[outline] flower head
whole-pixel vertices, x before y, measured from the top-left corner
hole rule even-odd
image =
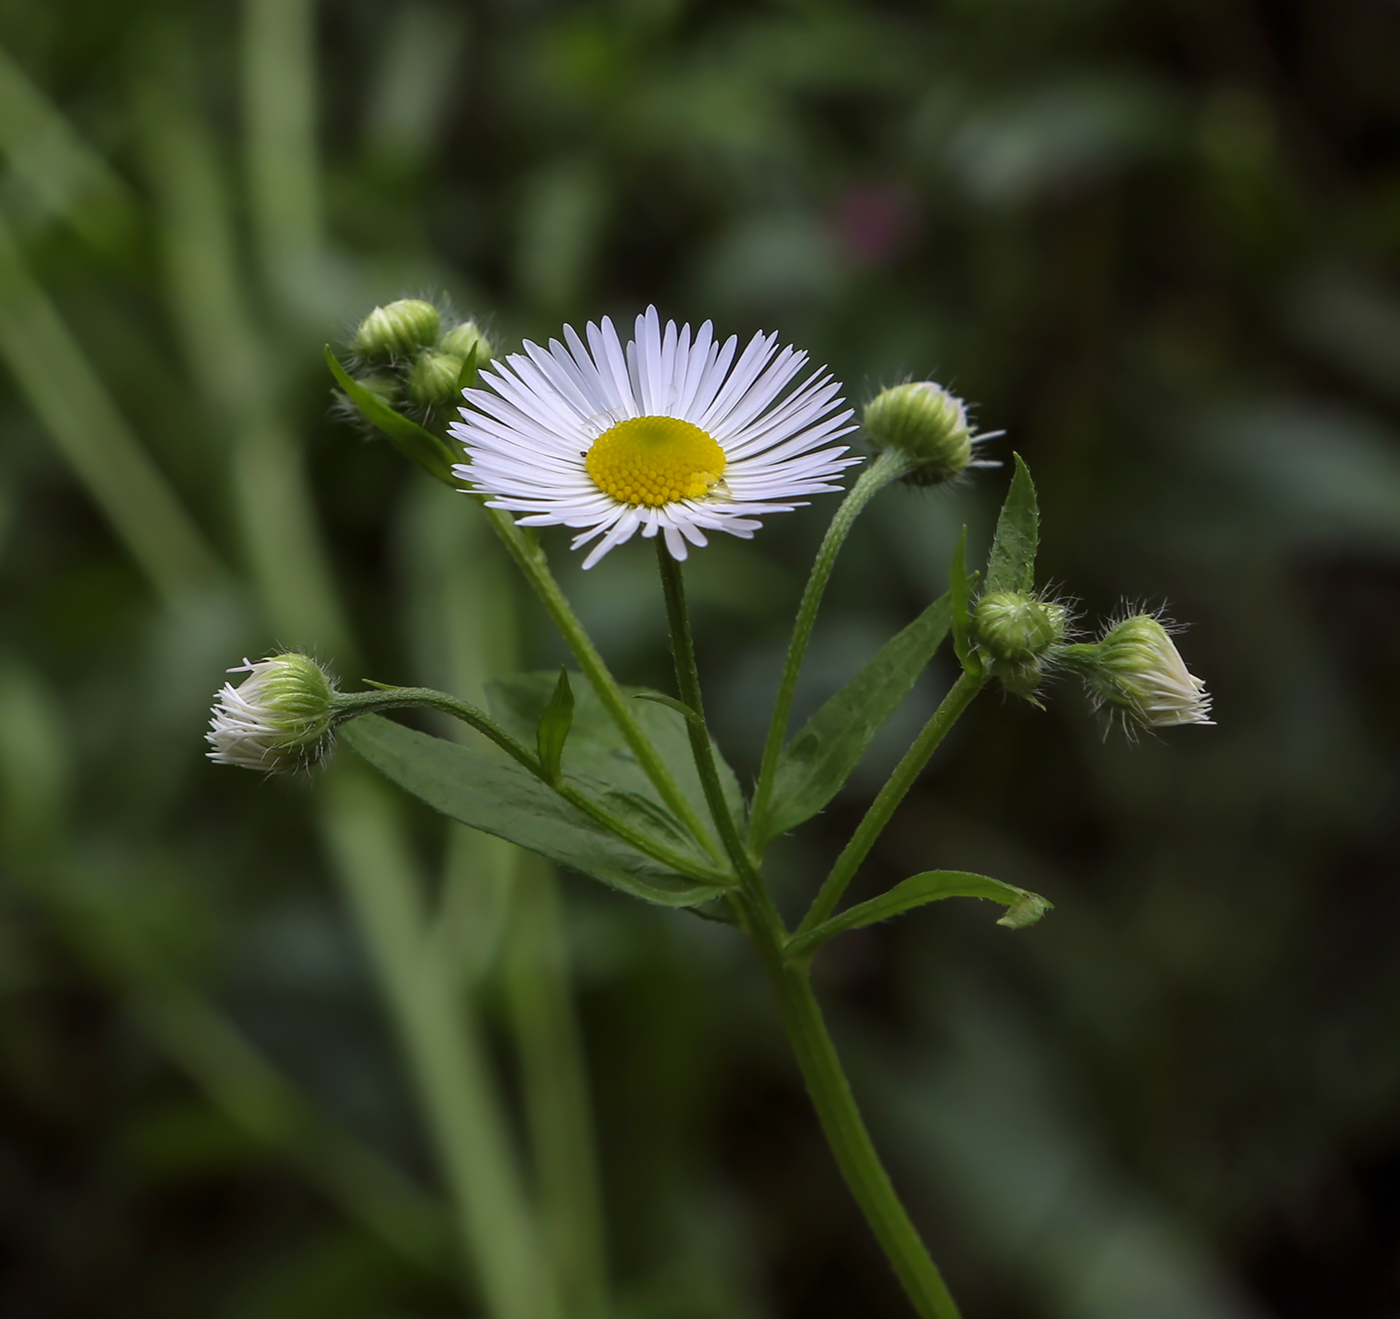
[[[380,361],[409,356],[422,348],[432,346],[439,334],[441,319],[438,310],[432,303],[419,299],[401,299],[385,306],[377,307],[362,321],[355,334],[352,347],[358,356],[367,361]]]
[[[1139,613],[1112,626],[1097,645],[1067,647],[1059,653],[1066,664],[1082,675],[1096,704],[1129,725],[1151,728],[1188,724],[1210,725],[1211,700],[1202,681],[1191,674],[1162,622],[1149,615]]]
[[[227,682],[217,694],[206,739],[214,748],[207,756],[217,762],[272,772],[307,767],[321,758],[328,749],[334,724],[336,687],[324,669],[307,655],[292,652],[232,668],[229,672],[251,674],[239,686]]]
[[[708,321],[692,335],[691,326],[661,325],[654,307],[636,319],[635,338],[623,346],[609,318],[586,326],[587,343],[570,327],[546,349],[526,341],[525,352],[499,359],[480,378],[489,388],[463,391],[472,406],[452,428],[471,461],[455,470],[495,507],[526,514],[520,524],[580,527],[573,548],[598,540],[582,565],[587,568],[639,531],[649,539],[661,534],[672,557],[684,561],[690,545],[705,546],[707,530],[748,538],[761,526],[755,515],[789,511],[807,502],[799,497],[840,489],[829,481],[857,459],[843,457],[848,447],[829,443],[853,430],[836,382],[818,370],[788,392],[807,361],[806,354],[789,347],[778,349],[776,335],[757,334],[740,354],[736,337],[719,344]]]

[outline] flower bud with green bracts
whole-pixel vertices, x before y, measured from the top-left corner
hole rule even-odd
[[[461,402],[460,379],[464,364],[463,358],[455,354],[435,349],[430,349],[420,353],[410,368],[407,379],[407,394],[413,403],[423,407],[440,407]]]
[[[1017,592],[1001,591],[986,594],[977,602],[972,619],[972,639],[989,658],[991,671],[1012,694],[1031,699],[1044,677],[1047,660],[1054,648],[1064,643],[1070,621],[1069,612],[1064,605]]]
[[[907,382],[883,390],[865,406],[861,422],[876,451],[895,450],[907,460],[910,470],[904,479],[911,484],[925,486],[953,481],[970,466],[981,465],[974,460],[976,442],[987,437],[975,434],[969,421],[965,402],[934,381]]]
[[[216,697],[206,738],[213,748],[207,755],[214,761],[269,772],[289,771],[308,768],[324,758],[330,746],[337,717],[337,688],[325,669],[308,655],[290,651],[253,663],[246,661],[228,672],[250,674],[238,687],[226,682]]]
[[[469,319],[446,330],[437,345],[441,351],[454,355],[464,363],[475,353],[477,366],[483,365],[494,356],[494,348],[490,340],[473,319]]]
[[[1186,724],[1210,725],[1211,699],[1202,680],[1191,674],[1164,624],[1152,615],[1140,614],[1128,617],[1110,627],[1098,643],[1063,647],[1056,655],[1058,661],[1084,679],[1094,705],[1128,728],[1138,727],[1151,729]]]
[[[419,299],[402,299],[373,310],[360,324],[352,342],[353,351],[361,360],[379,362],[412,356],[423,348],[432,347],[438,339],[441,323],[439,311],[432,303]]]

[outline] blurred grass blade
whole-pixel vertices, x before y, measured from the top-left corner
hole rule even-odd
[[[0,152],[7,158],[11,174],[19,179],[44,213],[62,217],[78,234],[95,247],[108,250],[125,246],[137,233],[137,213],[131,189],[85,141],[7,52],[0,48]]]
[[[317,147],[314,0],[245,0],[243,11],[243,96],[248,187],[254,228],[269,288],[285,296],[290,286],[301,292],[308,264],[314,262],[322,246],[322,221]]]
[[[415,1076],[426,1118],[459,1213],[463,1245],[477,1275],[491,1319],[562,1319],[525,1192],[511,1155],[512,1140],[478,1027],[461,994],[457,979],[430,956],[422,886],[382,791],[361,774],[344,766],[326,778],[320,824],[385,993],[408,1064]]]
[[[40,420],[166,602],[172,604],[223,576],[216,556],[125,420],[42,289],[29,273],[17,243],[4,218],[0,219],[0,353]]]

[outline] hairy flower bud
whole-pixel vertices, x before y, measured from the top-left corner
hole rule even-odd
[[[990,592],[978,601],[972,616],[973,636],[977,644],[991,659],[991,671],[1010,692],[1031,698],[1044,676],[1044,655],[1053,647],[1064,641],[1069,621],[1068,612],[1064,606],[1016,592]]]
[[[446,331],[437,346],[444,352],[451,353],[465,362],[475,349],[477,365],[483,365],[494,356],[494,348],[487,336],[473,320],[468,320]]]
[[[961,474],[972,460],[974,439],[964,402],[933,381],[905,383],[884,390],[866,405],[861,423],[877,450],[895,449],[909,459],[912,469],[907,479],[917,485],[930,485],[949,481]]]
[[[237,687],[227,682],[216,696],[207,740],[214,749],[207,754],[213,761],[271,772],[305,768],[320,759],[328,748],[336,718],[336,687],[325,670],[306,654],[290,652],[228,670],[232,673],[246,672],[250,675]]]
[[[436,342],[440,327],[440,317],[437,308],[427,301],[416,299],[403,299],[375,309],[366,317],[357,330],[352,345],[354,351],[362,360],[379,361],[411,355],[419,349],[430,347]]]
[[[463,359],[455,354],[434,350],[429,350],[420,354],[409,371],[406,391],[413,402],[422,406],[442,405],[455,401],[460,402],[460,377],[464,364]]]
[[[1096,705],[1119,717],[1125,723],[1150,728],[1189,724],[1210,724],[1211,700],[1202,681],[1190,673],[1165,627],[1151,615],[1135,615],[1112,626],[1097,645],[1068,646],[1059,654],[1064,663],[1082,676]]]

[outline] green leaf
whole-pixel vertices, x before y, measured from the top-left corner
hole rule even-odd
[[[500,837],[651,903],[673,907],[694,905],[713,898],[722,890],[667,870],[605,831],[514,761],[485,754],[405,727],[372,714],[349,721],[340,732],[345,743],[393,782],[435,809],[475,829]]]
[[[903,881],[883,895],[853,907],[829,919],[807,933],[794,938],[788,947],[787,956],[794,957],[809,955],[836,934],[885,920],[927,903],[953,897],[984,898],[1000,903],[1009,908],[996,924],[1019,929],[1035,923],[1054,905],[1041,896],[991,878],[970,872],[937,870],[921,873]]]
[[[573,727],[569,739],[569,776],[587,775],[612,792],[646,800],[652,810],[662,814],[679,836],[689,838],[688,832],[667,808],[589,683],[576,683]],[[685,714],[675,708],[672,698],[641,689],[623,688],[625,695],[636,697],[637,719],[684,794],[691,800],[702,820],[710,814],[691,753]],[[509,732],[528,743],[555,683],[552,673],[517,674],[488,684],[487,695],[491,715]],[[744,819],[744,803],[739,783],[715,747],[716,760],[727,802],[737,818]],[[631,811],[618,810],[631,823],[644,827]]]
[[[988,564],[986,587],[987,592],[1003,591],[1032,594],[1035,586],[1035,563],[1038,541],[1039,514],[1035,489],[1029,471],[1018,453],[1015,457],[1016,468],[1000,515]]]
[[[541,715],[537,726],[536,741],[538,756],[546,777],[551,783],[558,784],[562,778],[562,753],[571,728],[575,703],[566,668],[562,665],[555,689]]]
[[[907,695],[945,637],[950,624],[950,599],[947,594],[929,605],[920,617],[890,640],[845,686],[828,700],[813,716],[785,748],[776,771],[773,796],[766,821],[762,821],[756,837],[761,844],[805,821],[826,806],[857,766],[873,738]]]
[[[453,474],[454,454],[446,442],[393,409],[351,378],[335,357],[329,345],[325,349],[326,361],[334,377],[366,422],[374,426],[405,456],[437,479],[458,490],[462,483]]]
[[[477,387],[479,372],[478,367],[478,347],[474,346],[464,361],[458,377],[458,390]]]

